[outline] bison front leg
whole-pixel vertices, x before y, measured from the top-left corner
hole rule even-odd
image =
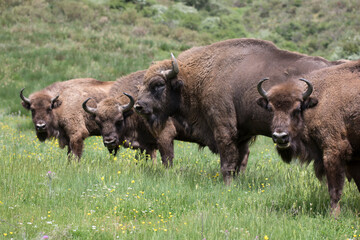
[[[165,167],[172,167],[173,163],[174,153],[174,145],[173,140],[169,140],[168,142],[164,142],[160,140],[159,142],[158,140],[158,146],[161,157],[162,162]]]
[[[350,178],[352,178],[355,182],[360,193],[360,157],[353,159],[347,163],[346,168],[347,166],[347,173],[349,174]]]
[[[162,162],[165,167],[172,167],[173,163],[174,153],[174,139],[177,134],[177,130],[176,130],[175,126],[171,120],[168,120],[163,130],[158,134],[157,139],[158,148],[161,155]]]
[[[230,144],[232,145],[227,145],[226,149],[222,149],[222,147],[217,147],[219,148],[220,156],[221,168],[221,172],[223,176],[224,183],[229,186],[232,182],[233,174],[234,176],[237,171],[237,161],[238,157],[237,150],[235,144]]]
[[[339,202],[341,197],[344,184],[345,180],[345,171],[344,166],[342,162],[341,153],[336,151],[336,148],[328,151],[324,151],[324,164],[330,198],[330,202],[332,214],[336,217],[340,214],[340,206]]]
[[[148,155],[149,155],[152,161],[153,166],[154,165],[157,164],[156,151],[156,149],[153,149],[148,151]]]
[[[233,174],[234,176],[236,172],[239,167],[238,161],[240,157],[239,154],[239,150],[232,137],[232,134],[226,134],[228,131],[225,129],[219,129],[221,130],[215,132],[215,137],[217,144],[218,149],[220,154],[221,172],[223,176],[224,183],[227,185],[231,185]]]
[[[242,144],[241,143],[238,147],[239,151],[239,156],[236,168],[236,174],[240,173],[238,172],[244,173],[246,169],[250,152],[249,148],[249,144],[250,143],[246,142]]]
[[[73,153],[69,155],[69,162],[72,158],[76,158],[79,162],[82,155],[84,144],[84,138],[81,136],[72,136],[74,137],[70,137],[70,145],[71,153]]]

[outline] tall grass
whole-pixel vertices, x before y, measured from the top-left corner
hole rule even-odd
[[[346,183],[341,203],[342,207],[342,214],[336,221],[329,212],[329,198],[325,184],[318,181],[313,174],[312,165],[306,167],[295,164],[285,165],[273,150],[273,145],[269,139],[260,137],[251,148],[251,155],[246,173],[234,179],[230,187],[224,187],[219,170],[219,157],[210,153],[207,148],[199,152],[196,145],[177,141],[175,151],[176,157],[173,169],[164,169],[159,163],[155,165],[142,159],[138,160],[135,151],[128,149],[122,149],[115,158],[110,156],[98,137],[89,138],[86,142],[85,153],[80,163],[68,163],[65,150],[59,150],[56,141],[41,143],[37,140],[33,131],[26,129],[30,118],[16,115],[0,115],[0,162],[0,233],[4,239],[40,239],[47,235],[51,239],[227,239],[357,239],[359,228],[359,194],[354,183]]]

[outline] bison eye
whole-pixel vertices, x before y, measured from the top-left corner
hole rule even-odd
[[[152,90],[156,92],[157,92],[165,87],[166,86],[162,83],[155,83],[157,84],[153,84],[151,87]]]
[[[153,84],[151,87],[151,91],[153,95],[157,98],[159,98],[162,94],[165,88],[165,84],[163,83],[155,83],[157,84]]]
[[[293,110],[292,114],[294,117],[300,115],[301,113],[301,107],[300,106],[298,107],[297,108]]]
[[[115,124],[117,129],[121,129],[123,126],[123,121],[117,121]]]

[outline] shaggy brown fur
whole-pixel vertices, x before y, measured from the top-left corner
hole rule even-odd
[[[271,137],[270,124],[270,114],[265,111],[259,110],[256,104],[257,93],[256,86],[258,80],[266,76],[281,82],[286,80],[290,76],[300,74],[339,63],[337,62],[332,63],[320,57],[312,57],[297,53],[280,50],[271,42],[253,39],[232,39],[207,46],[193,48],[182,53],[178,58],[179,73],[167,80],[164,73],[172,69],[172,61],[168,60],[158,62],[151,66],[146,73],[144,83],[139,94],[135,109],[144,116],[155,131],[162,128],[169,116],[173,117],[186,128],[193,138],[197,139],[201,144],[209,147],[212,151],[220,153],[221,169],[225,182],[229,185],[231,173],[237,171],[248,154],[248,144],[252,137],[259,134]]]
[[[92,113],[96,122],[101,130],[101,134],[103,138],[104,144],[110,151],[116,153],[120,145],[127,147],[132,147],[135,149],[140,149],[147,152],[153,160],[156,156],[156,150],[159,149],[162,159],[163,164],[166,166],[172,165],[174,154],[173,143],[174,139],[188,141],[195,141],[187,136],[183,127],[173,119],[169,119],[166,124],[166,127],[154,137],[147,124],[144,119],[137,114],[133,114],[133,110],[123,111],[124,106],[129,103],[129,98],[122,93],[126,92],[136,99],[139,87],[143,82],[144,76],[146,71],[138,71],[117,80],[111,89],[108,97],[99,102]]]
[[[149,131],[140,117],[133,113],[132,109],[125,112],[123,111],[125,106],[129,105],[129,98],[124,95],[124,91],[132,96],[137,96],[138,87],[142,82],[145,71],[139,71],[123,77],[117,80],[110,90],[107,98],[101,100],[96,106],[90,114],[94,117],[96,123],[101,130],[101,134],[103,138],[104,145],[108,148],[109,152],[113,152],[116,154],[120,145],[127,147],[131,147],[135,149],[140,149],[147,152],[152,158],[156,157],[156,153],[157,145],[156,141]]]
[[[331,202],[331,208],[336,216],[340,211],[339,202],[343,188],[345,176],[350,180],[353,178],[360,192],[360,153],[359,149],[360,143],[360,61],[356,61],[312,72],[304,77],[312,83],[314,91],[310,98],[303,99],[302,95],[304,88],[300,81],[296,80],[274,86],[267,92],[267,97],[258,99],[259,105],[273,113],[271,132],[288,134],[286,142],[281,140],[281,144],[276,147],[284,161],[288,162],[298,157],[304,164],[314,160],[315,174],[320,179],[326,176]],[[280,138],[274,138],[277,144]]]
[[[62,82],[57,82],[41,90],[30,95],[29,102],[23,100],[22,104],[26,109],[31,110],[33,122],[35,126],[37,136],[41,142],[53,137],[58,138],[60,147],[68,146],[68,154],[72,153],[80,160],[83,148],[83,142],[86,137],[95,135],[99,135],[99,130],[93,119],[88,116],[81,108],[82,102],[90,96],[96,96],[94,101],[99,101],[106,96],[111,87],[114,82],[103,82],[90,78],[83,78],[81,79],[74,79]],[[52,106],[51,102],[57,95],[58,97]]]

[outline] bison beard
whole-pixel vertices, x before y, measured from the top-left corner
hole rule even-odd
[[[292,160],[292,159],[296,157],[295,152],[296,154],[296,150],[294,150],[294,148],[296,149],[296,145],[295,147],[292,143],[288,148],[276,148],[283,161],[289,164]]]
[[[48,133],[46,132],[37,132],[36,134],[38,139],[40,140],[38,141],[44,142],[48,137]]]
[[[304,143],[299,137],[295,139],[292,139],[290,146],[287,148],[276,148],[278,153],[283,161],[288,164],[294,159],[299,158],[301,164],[310,164],[311,161],[314,160],[314,168],[316,177],[320,180],[324,177],[325,173],[325,171],[322,159],[323,158],[321,153],[317,153],[316,149],[309,146],[315,146],[315,143],[308,144]]]
[[[36,135],[40,142],[43,142],[48,139],[57,138],[59,137],[59,132],[51,128],[53,127],[49,126],[48,125],[48,129],[44,131],[40,131],[36,130]]]
[[[284,148],[276,147],[277,151],[281,157],[284,162],[289,164],[293,159],[298,158],[302,164],[305,163],[309,164],[311,161],[311,159],[306,148],[304,144],[299,137],[292,138],[292,139],[290,143],[290,147]]]

